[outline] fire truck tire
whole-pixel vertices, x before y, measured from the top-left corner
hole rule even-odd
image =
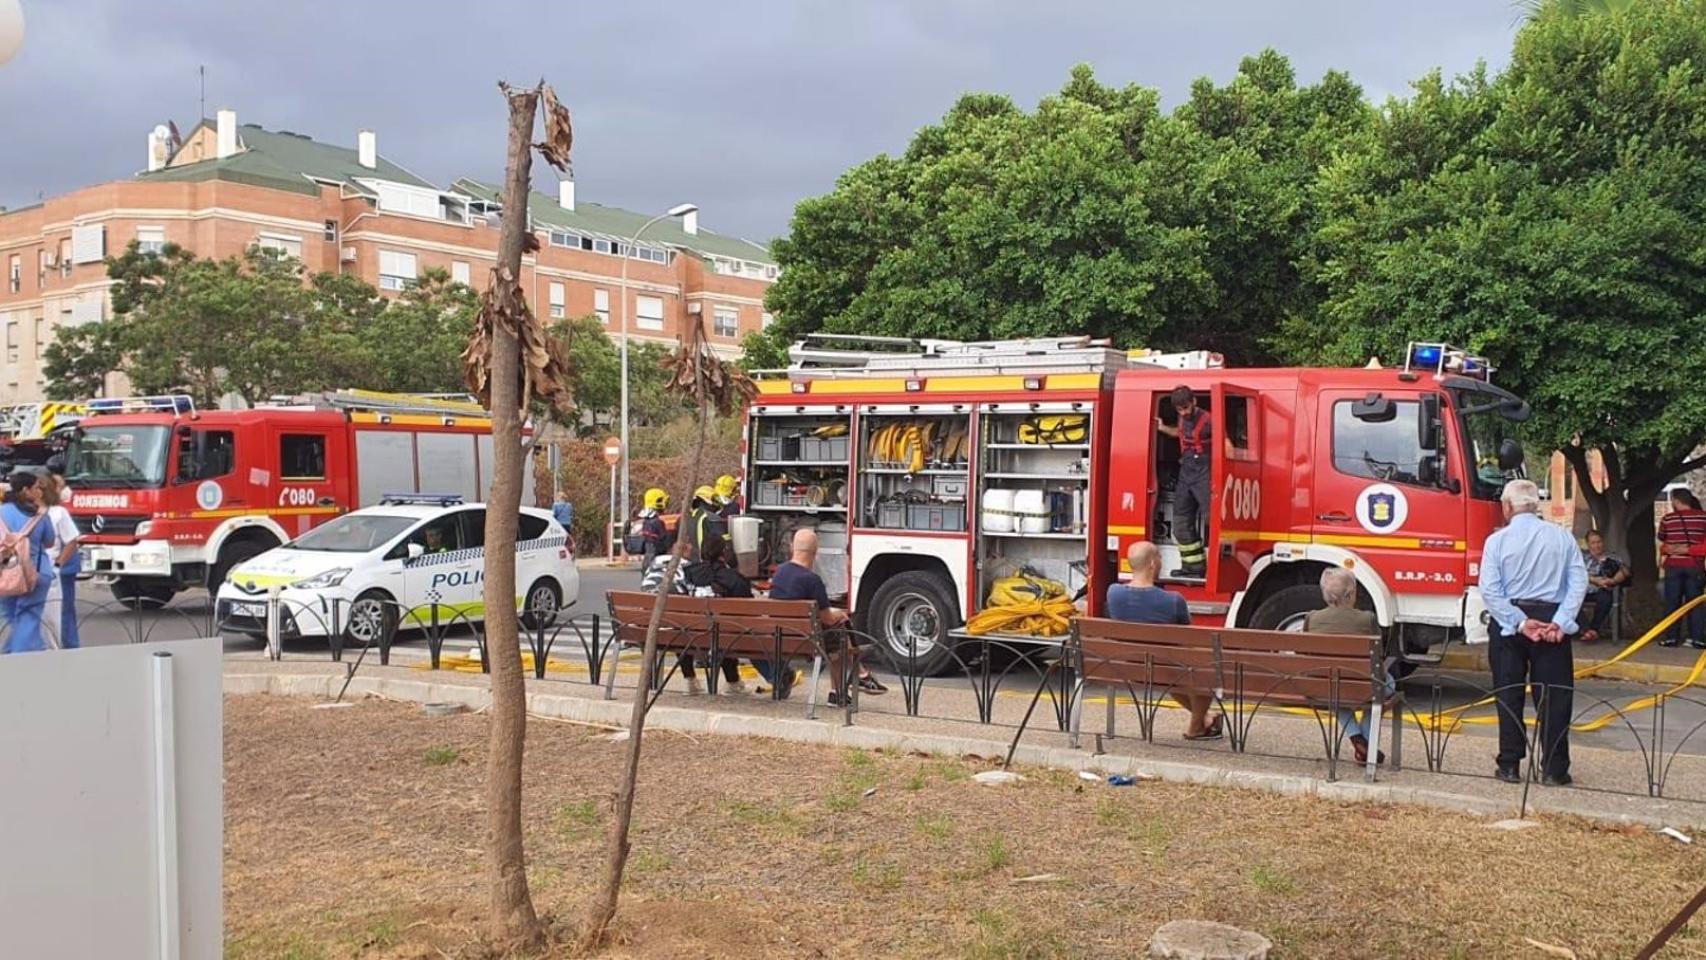
[[[556,620],[561,609],[562,590],[555,581],[548,577],[542,577],[534,582],[528,589],[523,601],[521,623],[524,628],[530,630],[539,630],[551,626]]]
[[[914,569],[896,574],[881,584],[873,595],[867,618],[867,628],[889,664],[902,674],[915,670],[920,674],[933,676],[948,672],[955,663],[949,631],[957,622],[958,612],[951,588],[940,575]]]
[[[127,609],[157,609],[169,603],[178,591],[176,586],[167,580],[138,577],[119,577],[112,582],[111,591],[115,599]]]
[[[242,563],[279,545],[269,537],[265,542],[251,535],[238,539],[233,539],[222,546],[217,561],[209,570],[207,586],[210,591],[215,592],[223,585],[231,570]]]
[[[1268,596],[1256,607],[1248,625],[1251,629],[1289,630],[1302,631],[1305,615],[1324,606],[1320,588],[1312,582],[1285,587]],[[1357,606],[1361,609],[1373,611],[1372,601],[1365,592],[1359,589]]]
[[[1313,584],[1296,584],[1276,591],[1265,598],[1257,607],[1251,617],[1249,625],[1251,629],[1302,631],[1305,614],[1323,607],[1321,589]]]

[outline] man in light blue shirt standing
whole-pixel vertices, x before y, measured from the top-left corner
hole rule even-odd
[[[1570,638],[1578,632],[1577,619],[1587,589],[1587,571],[1575,539],[1568,531],[1539,517],[1539,490],[1531,480],[1514,480],[1506,484],[1501,499],[1508,524],[1488,538],[1480,565],[1480,591],[1491,619],[1489,659],[1498,707],[1499,730],[1498,779],[1520,783],[1518,767],[1526,752],[1524,688],[1531,685],[1540,724],[1540,752],[1545,784],[1563,786],[1570,784],[1568,738],[1573,702],[1573,661]]]
[[[552,516],[565,530],[570,532],[572,538],[572,526],[574,514],[573,507],[566,492],[558,494],[552,508]]]

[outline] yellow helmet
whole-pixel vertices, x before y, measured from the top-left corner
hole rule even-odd
[[[644,493],[644,506],[648,509],[661,511],[667,509],[669,505],[669,496],[662,488],[651,488]]]
[[[737,492],[737,480],[731,475],[725,474],[718,478],[715,485],[716,495],[725,500],[732,500]]]
[[[693,495],[693,499],[707,504],[713,503],[716,495],[714,490],[711,486],[705,485],[701,485],[694,490]]]

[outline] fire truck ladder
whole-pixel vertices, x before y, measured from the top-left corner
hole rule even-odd
[[[1220,356],[1203,351],[1169,354],[1152,351],[1123,351],[1112,347],[1110,340],[1076,336],[968,342],[836,334],[810,334],[790,348],[790,367],[783,371],[762,371],[758,374],[784,375],[796,379],[838,379],[986,375],[1042,375],[1064,373],[1096,373],[1136,366],[1195,369],[1221,366]]]
[[[389,414],[464,417],[485,417],[490,414],[468,395],[406,394],[350,389],[319,394],[290,397],[272,397],[265,406],[271,408],[299,408],[304,407]]]

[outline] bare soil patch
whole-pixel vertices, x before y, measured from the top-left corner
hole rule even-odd
[[[1631,956],[1706,880],[1703,852],[1647,832],[1555,818],[1530,831],[1493,830],[1477,819],[1427,809],[1356,805],[1157,783],[1118,788],[1033,769],[1022,784],[994,787],[975,784],[976,763],[654,731],[649,733],[626,894],[609,957],[660,958],[922,957],[1025,958],[1139,956],[1156,926],[1175,918],[1213,919],[1260,932],[1290,958],[1545,957],[1524,939],[1568,948],[1584,959]],[[428,958],[477,956],[484,902],[480,796],[486,720],[477,714],[428,719],[417,706],[370,700],[342,710],[314,710],[306,700],[258,696],[226,699],[226,921],[229,958]],[[595,877],[622,745],[584,727],[535,720],[530,726],[525,777],[529,864],[537,904],[565,926],[578,921]],[[1698,920],[1662,956],[1706,956]]]

